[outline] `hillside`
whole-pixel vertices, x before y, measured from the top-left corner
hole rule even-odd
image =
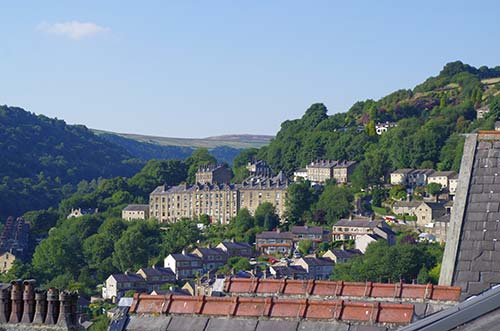
[[[463,138],[459,135],[481,128],[491,130],[500,113],[500,67],[492,68],[482,67],[478,69],[458,61],[447,64],[437,76],[430,78],[412,90],[399,90],[377,101],[368,100],[355,103],[348,112],[327,116],[327,107],[322,104],[313,104],[305,113],[302,118],[283,122],[275,139],[267,146],[260,148],[257,156],[267,161],[275,171],[284,170],[289,174],[313,160],[319,158],[361,161],[357,176],[360,185],[381,184],[390,170],[404,167],[448,169],[459,170]],[[379,136],[375,131],[376,122],[395,122],[398,126]],[[476,117],[476,109],[486,106],[490,108],[490,112],[482,120]]]
[[[239,149],[261,147],[268,144],[273,137],[274,136],[245,134],[239,135],[225,135],[202,138],[180,138],[164,137],[144,135],[124,133],[117,133],[100,130],[92,130],[98,135],[104,134],[107,135],[114,135],[130,139],[141,142],[162,146],[167,146],[196,148],[201,147],[211,149],[224,146]]]
[[[131,155],[145,161],[153,159],[183,160],[192,154],[196,148],[207,148],[212,155],[220,162],[224,162],[231,164],[233,160],[243,149],[250,148],[257,148],[268,144],[273,137],[261,135],[228,135],[209,137],[200,139],[178,138],[162,137],[132,134],[126,134],[109,132],[100,130],[93,130],[97,135],[109,141],[122,147]]]
[[[140,167],[124,149],[98,137],[85,127],[78,125],[67,125],[64,121],[33,114],[20,108],[0,106],[0,181],[0,215],[3,219],[6,215],[19,215],[28,210],[41,209],[57,204],[61,198],[74,191],[81,180],[89,180],[101,177],[129,176],[136,172]]]

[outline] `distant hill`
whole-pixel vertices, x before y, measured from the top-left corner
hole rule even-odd
[[[122,147],[130,154],[142,160],[159,159],[174,159],[183,160],[190,155],[195,149],[200,147],[207,148],[212,155],[220,162],[225,162],[231,164],[234,157],[240,153],[243,149],[252,148],[258,148],[267,145],[273,137],[264,135],[251,135],[247,134],[239,135],[226,135],[203,138],[198,139],[162,137],[133,134],[116,133],[99,130],[93,130],[97,135],[109,141]]]
[[[264,135],[253,135],[249,134],[233,135],[225,135],[202,138],[178,138],[153,136],[136,134],[122,133],[117,133],[94,129],[93,131],[98,135],[104,134],[107,135],[114,135],[130,139],[141,142],[163,146],[188,147],[195,148],[202,147],[210,149],[224,146],[237,149],[254,148],[258,148],[268,144],[274,136]]]

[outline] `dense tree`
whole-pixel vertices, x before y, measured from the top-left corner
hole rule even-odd
[[[128,229],[124,231],[119,240],[117,240],[114,246],[114,251],[112,255],[112,263],[119,271],[124,272],[128,270],[133,271],[145,266],[150,265],[150,260],[158,257],[160,252],[161,238],[158,224],[153,221],[136,221],[131,224]]]
[[[325,216],[326,224],[330,225],[339,220],[340,218],[348,216],[352,208],[352,203],[354,199],[353,195],[350,188],[338,186],[334,183],[330,184],[326,185],[323,191],[319,197],[318,201],[314,208],[316,210],[321,210],[325,212]]]
[[[188,248],[194,245],[201,239],[201,235],[199,230],[195,222],[187,220],[183,220],[168,225],[163,233],[162,238],[162,243],[161,245],[162,249],[163,257],[165,257],[169,254],[176,253],[180,253],[184,248]]]
[[[240,154],[235,157],[232,164],[232,168],[234,176],[232,181],[238,183],[248,177],[249,173],[246,167],[248,163],[252,161],[256,158],[259,149],[253,148],[243,150]]]
[[[166,184],[172,186],[176,185],[186,180],[188,167],[184,162],[174,160],[168,161],[151,160],[144,166],[140,172],[135,175],[129,180],[129,184],[136,195],[148,197],[150,192],[152,192],[155,187],[161,184]]]
[[[193,152],[191,156],[187,158],[185,162],[188,167],[187,178],[188,183],[194,184],[196,172],[198,171],[199,167],[203,165],[216,164],[217,160],[210,154],[206,148],[198,148]]]
[[[0,198],[2,202],[1,216],[20,215],[29,210],[43,209],[56,205],[59,200],[73,192],[77,183],[83,179],[89,180],[100,177],[127,176],[132,175],[140,167],[123,148],[106,141],[97,136],[85,127],[80,125],[67,125],[64,121],[33,114],[20,108],[0,106],[0,158],[2,162],[0,166]]]
[[[300,222],[303,216],[306,211],[310,210],[311,206],[316,200],[316,195],[314,191],[310,186],[310,183],[307,181],[291,184],[288,188],[286,203],[286,215],[289,222],[293,224]]]
[[[437,201],[442,190],[442,188],[441,184],[437,183],[430,183],[426,185],[426,192],[431,195],[434,196]]]
[[[277,227],[279,224],[280,219],[276,212],[275,206],[268,202],[264,202],[257,207],[254,214],[255,224],[256,226],[263,227],[267,230],[271,230]]]
[[[333,279],[349,281],[372,281],[393,282],[401,280],[405,282],[411,282],[418,277],[424,267],[428,270],[434,267],[442,257],[442,248],[437,244],[418,245],[404,244],[399,244],[389,247],[385,241],[379,241],[369,245],[364,255],[353,259],[350,262],[337,264],[334,271]],[[421,276],[423,280],[425,271],[423,271]]]

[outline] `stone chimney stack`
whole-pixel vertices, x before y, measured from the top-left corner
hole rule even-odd
[[[9,320],[9,323],[20,323],[21,321],[23,309],[23,301],[22,280],[11,281],[12,290],[11,291],[11,299],[12,303],[11,308],[12,308]]]
[[[47,293],[44,291],[37,291],[35,294],[36,305],[35,309],[35,313],[33,321],[33,323],[41,324],[45,322],[47,311]]]
[[[26,280],[23,285],[24,285],[23,299],[24,303],[23,314],[22,319],[22,323],[30,323],[33,321],[35,312],[35,280]]]
[[[45,324],[47,324],[51,325],[56,324],[58,319],[59,313],[59,290],[54,288],[50,288],[47,293],[47,315],[45,320]]]
[[[0,291],[0,322],[5,323],[7,323],[9,319],[11,312],[11,287],[6,287]]]

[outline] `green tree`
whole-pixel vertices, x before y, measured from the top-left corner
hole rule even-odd
[[[286,214],[288,221],[292,224],[298,223],[306,211],[310,210],[311,206],[316,200],[316,196],[313,190],[310,186],[309,180],[303,182],[295,183],[290,185],[287,190],[286,207]]]
[[[309,254],[313,247],[313,243],[312,240],[308,239],[304,240],[299,241],[298,250],[304,255],[305,255]]]
[[[258,226],[263,227],[267,230],[271,230],[275,228],[279,225],[279,217],[276,213],[276,209],[272,204],[268,202],[264,202],[259,205],[256,209],[254,215],[255,221],[255,225]]]
[[[194,184],[196,176],[196,172],[197,172],[200,166],[212,164],[216,164],[217,160],[210,154],[206,148],[198,148],[193,152],[191,156],[187,158],[185,162],[188,167],[187,176],[187,183]]]
[[[136,270],[142,267],[148,266],[150,259],[155,258],[159,255],[160,251],[161,239],[158,225],[153,221],[138,221],[132,223],[123,233],[120,238],[114,245],[114,251],[112,255],[112,262],[115,267],[122,272],[129,270]]]
[[[437,183],[428,183],[426,187],[426,192],[431,195],[435,197],[436,201],[437,201],[442,190],[442,188],[441,184]]]
[[[405,199],[407,194],[406,189],[403,185],[395,185],[390,189],[389,193],[392,198],[397,200],[401,200]]]
[[[179,253],[185,248],[195,245],[201,238],[200,230],[197,227],[196,223],[192,221],[188,220],[184,220],[173,223],[170,223],[164,232],[162,236],[162,244],[161,242],[163,257],[169,256],[167,254]]]
[[[338,186],[334,184],[327,184],[324,189],[320,196],[318,201],[313,208],[316,210],[323,210],[326,214],[325,220],[329,226],[340,219],[340,218],[348,216],[353,207],[352,204],[354,197],[350,189],[346,187]]]
[[[248,259],[243,257],[230,257],[228,261],[228,265],[236,271],[249,270],[251,269],[251,266]]]

